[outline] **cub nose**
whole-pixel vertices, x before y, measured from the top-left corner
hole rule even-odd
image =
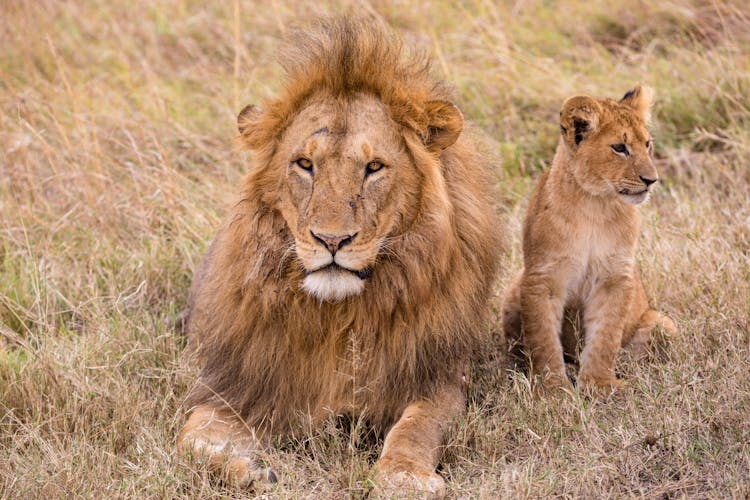
[[[312,237],[327,248],[333,256],[341,248],[347,244],[349,244],[358,233],[350,234],[342,234],[338,235],[328,234],[317,234],[311,231]]]
[[[657,178],[649,178],[647,177],[639,176],[641,181],[648,187],[649,186],[654,183],[659,179]]]

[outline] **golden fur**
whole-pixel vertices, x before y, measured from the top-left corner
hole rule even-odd
[[[378,485],[407,485],[438,492],[444,483],[434,472],[445,427],[463,410],[466,368],[487,333],[488,296],[499,264],[501,247],[492,191],[491,162],[479,152],[477,140],[463,132],[463,118],[442,86],[430,79],[424,57],[403,58],[400,44],[384,29],[372,23],[338,20],[325,22],[309,33],[295,33],[295,45],[285,59],[288,80],[279,97],[266,102],[263,110],[249,105],[239,115],[240,140],[255,153],[238,203],[230,210],[195,276],[189,301],[188,342],[201,366],[200,378],[190,397],[191,414],[178,441],[179,448],[207,455],[214,462],[228,454],[228,474],[240,483],[271,476],[253,465],[252,450],[272,437],[286,436],[298,429],[302,418],[316,425],[332,414],[356,414],[387,435],[377,470]]]
[[[612,387],[619,383],[614,372],[614,362],[619,346],[646,347],[656,326],[661,326],[668,334],[676,331],[671,320],[650,308],[635,262],[635,252],[639,233],[640,217],[634,205],[645,201],[658,178],[652,159],[653,143],[647,127],[652,99],[651,88],[638,86],[619,101],[578,96],[567,99],[561,110],[561,136],[551,169],[544,173],[533,192],[524,225],[523,240],[524,268],[506,292],[504,308],[504,331],[512,345],[524,347],[531,363],[531,376],[540,376],[545,386],[571,386],[564,368],[564,354],[574,356],[577,345],[575,325],[581,323],[585,345],[580,357],[579,385],[586,387]]]

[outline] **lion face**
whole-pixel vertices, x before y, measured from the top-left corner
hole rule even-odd
[[[335,301],[361,293],[374,270],[377,256],[400,225],[414,217],[419,193],[420,175],[407,150],[399,128],[390,118],[385,107],[373,96],[363,94],[345,99],[326,98],[314,99],[295,116],[282,137],[274,160],[284,172],[279,204],[281,212],[294,237],[296,254],[305,272],[303,289],[322,300]]]
[[[572,97],[566,101],[561,112],[561,130],[572,157],[572,174],[576,181],[585,191],[597,196],[612,196],[631,204],[639,204],[647,200],[651,191],[658,179],[658,174],[652,160],[653,150],[653,140],[645,125],[649,119],[651,100],[651,90],[645,87],[638,86],[618,102],[606,99],[596,99],[585,96]]]
[[[387,94],[389,105],[377,94],[347,89],[347,92],[323,90],[299,97],[289,105],[283,100],[272,101],[270,109],[263,111],[252,105],[244,108],[238,118],[239,131],[246,146],[260,153],[250,183],[265,201],[282,215],[294,239],[294,251],[305,275],[301,288],[322,301],[337,301],[361,293],[371,275],[376,272],[377,257],[387,246],[389,239],[405,232],[427,201],[446,203],[445,185],[440,165],[440,155],[457,140],[463,128],[463,116],[456,106],[445,100],[425,100],[416,105]]]

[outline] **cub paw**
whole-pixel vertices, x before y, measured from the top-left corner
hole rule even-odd
[[[629,354],[636,359],[663,355],[670,342],[678,335],[678,331],[672,319],[665,315],[655,311],[651,310],[644,313],[640,326],[633,334],[628,344],[624,346]]]
[[[538,374],[531,371],[530,376],[532,383],[534,393],[541,396],[557,394],[561,392],[569,392],[573,390],[573,385],[564,372],[561,374],[554,373]]]

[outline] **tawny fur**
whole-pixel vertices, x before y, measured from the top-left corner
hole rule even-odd
[[[444,481],[434,473],[444,430],[463,409],[466,368],[487,334],[488,296],[500,262],[501,234],[493,202],[492,162],[480,153],[479,141],[463,131],[463,120],[442,86],[429,78],[425,58],[403,59],[400,44],[384,29],[369,23],[338,20],[324,23],[311,33],[300,33],[286,61],[288,82],[278,98],[267,101],[263,110],[248,106],[238,118],[242,142],[255,152],[249,175],[244,179],[241,199],[228,213],[194,279],[189,304],[189,346],[201,366],[200,378],[190,396],[191,415],[177,443],[180,448],[214,456],[219,448],[235,464],[241,456],[247,467],[232,474],[239,479],[253,477],[249,435],[258,444],[299,431],[302,420],[316,425],[332,414],[354,413],[388,435],[377,467],[380,484],[395,486],[407,484],[438,492]],[[310,272],[335,258],[336,263],[354,270],[369,269],[371,276],[359,286],[351,286],[352,273],[345,283],[326,271]],[[333,256],[311,233],[356,235]],[[365,178],[365,167],[374,158],[386,165]],[[304,286],[306,274],[320,276]],[[210,419],[218,411],[224,419]]]
[[[506,337],[517,352],[522,347],[529,357],[532,377],[539,377],[546,387],[571,386],[565,372],[564,355],[576,356],[579,329],[583,335],[584,347],[580,357],[579,386],[598,388],[619,385],[614,370],[615,356],[622,345],[643,351],[648,347],[653,329],[660,325],[669,335],[676,331],[670,319],[651,309],[635,263],[635,252],[640,229],[640,217],[634,205],[646,200],[658,177],[652,158],[653,143],[647,128],[651,104],[651,88],[638,86],[620,101],[579,96],[568,99],[561,110],[561,136],[551,169],[543,174],[532,195],[524,225],[523,240],[524,268],[506,291],[503,316]]]

